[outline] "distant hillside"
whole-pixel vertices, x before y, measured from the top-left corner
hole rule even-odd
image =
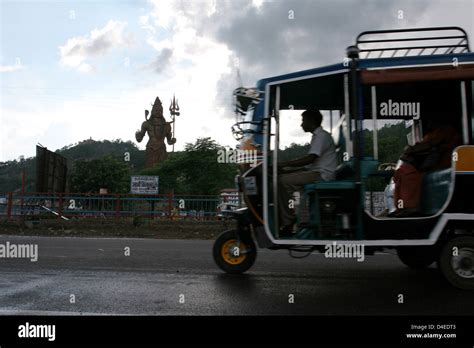
[[[14,161],[0,162],[0,194],[4,194],[11,191],[21,190],[22,180],[22,171],[25,170],[26,177],[25,186],[25,190],[34,190],[34,185],[31,181],[35,177],[36,163],[35,158],[31,158],[23,159],[19,161],[15,160]]]
[[[123,141],[119,139],[111,141],[106,140],[102,141],[96,141],[91,139],[87,139],[78,143],[69,145],[55,151],[68,159],[68,170],[72,173],[74,160],[91,160],[101,158],[106,155],[109,155],[124,160],[126,151],[130,154],[130,160],[129,164],[132,173],[137,173],[144,168],[145,160],[145,152],[138,149],[136,145],[130,141]],[[4,162],[0,162],[0,194],[4,194],[8,192],[21,190],[22,178],[22,171],[25,170],[25,191],[35,191],[36,158],[34,157],[24,159]]]
[[[129,164],[131,173],[136,174],[140,173],[144,169],[145,159],[145,152],[138,149],[136,145],[130,141],[123,141],[119,139],[111,141],[106,140],[102,141],[96,141],[90,139],[74,144],[69,145],[55,151],[67,158],[70,162],[68,165],[70,175],[74,168],[73,163],[78,160],[92,160],[101,158],[107,155],[112,156],[119,160],[123,161],[126,152],[130,152],[130,160]],[[5,162],[0,162],[0,194],[4,194],[8,192],[21,190],[22,176],[21,174],[24,169],[26,174],[25,188],[27,192],[35,191],[36,160],[35,157],[24,159]],[[407,143],[407,130],[403,122],[396,125],[387,125],[383,127],[378,131],[379,146],[379,160],[381,163],[390,162],[396,162]],[[279,152],[279,161],[286,161],[305,156],[309,149],[309,145],[304,145],[293,144]],[[365,156],[372,156],[372,132],[366,129],[364,132],[364,140]],[[181,152],[176,152],[177,156]]]
[[[106,140],[102,141],[95,141],[91,139],[88,139],[75,144],[68,145],[56,151],[58,153],[72,161],[79,160],[91,160],[101,158],[108,155],[122,159],[124,159],[127,151],[130,155],[130,166],[132,171],[135,172],[144,168],[145,160],[145,151],[139,150],[133,142],[129,141],[123,141],[119,139],[111,141]]]
[[[379,160],[380,163],[395,163],[398,159],[407,144],[407,134],[408,130],[403,122],[397,124],[384,126],[378,130]],[[279,151],[278,158],[279,161],[287,161],[306,156],[310,148],[309,144],[302,145],[293,143],[288,147]],[[364,156],[373,156],[373,133],[371,130],[365,129],[363,133],[364,137]]]
[[[302,145],[293,143],[288,147],[284,149],[280,149],[278,152],[278,161],[281,162],[285,162],[289,161],[306,156],[307,155],[310,148],[310,147],[309,143],[304,145]]]

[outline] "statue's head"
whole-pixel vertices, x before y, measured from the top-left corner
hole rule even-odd
[[[160,97],[156,97],[151,113],[151,117],[163,117],[163,109],[162,104],[159,98]]]

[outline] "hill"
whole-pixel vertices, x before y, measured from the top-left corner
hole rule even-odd
[[[408,143],[407,140],[407,133],[408,131],[403,122],[397,124],[385,125],[378,130],[379,160],[380,163],[396,163],[399,157]],[[287,161],[306,156],[310,147],[308,142],[306,145],[292,143],[290,146],[279,150],[278,159],[280,161]],[[373,156],[373,130],[364,129],[363,138],[364,156],[370,157]],[[309,141],[310,137],[308,134],[307,138]]]
[[[126,152],[130,153],[129,163],[131,173],[138,173],[144,168],[145,160],[145,152],[137,148],[135,144],[130,141],[124,141],[117,139],[112,141],[106,140],[100,141],[96,141],[92,139],[88,139],[78,143],[65,146],[55,152],[63,156],[68,159],[68,169],[70,175],[73,168],[73,163],[78,160],[92,160],[101,158],[108,155],[124,161]],[[25,159],[21,157],[19,160],[0,162],[0,194],[4,194],[8,192],[21,190],[22,180],[22,172],[25,171],[25,190],[31,192],[35,191],[36,162],[36,157],[30,157]]]
[[[183,175],[176,166],[181,166],[183,152],[177,152],[172,156],[175,160],[168,161],[165,167],[158,168],[156,172],[152,170],[144,170],[145,162],[145,151],[139,150],[133,142],[119,139],[98,141],[89,139],[66,146],[56,151],[70,161],[68,165],[70,175],[74,169],[73,163],[77,161],[88,161],[110,156],[120,161],[124,161],[126,153],[130,154],[128,165],[131,173],[136,174],[160,175],[165,183],[166,175],[171,176],[168,181],[171,186],[175,187],[177,185],[175,176]],[[31,192],[35,192],[36,158],[30,158],[4,162],[0,162],[0,195],[8,192],[21,190],[22,180],[22,170],[26,173],[25,190]],[[406,130],[404,123],[394,125],[387,125],[378,130],[379,148],[379,163],[396,162],[407,143]],[[309,149],[309,145],[292,144],[279,152],[279,161],[286,161],[305,156]],[[365,156],[372,156],[372,131],[364,129],[364,140]],[[207,184],[212,184],[209,179],[217,182],[217,178],[204,175],[204,181],[208,180]],[[182,187],[183,191],[190,192],[194,191],[189,187]],[[194,172],[200,167],[194,164]],[[232,175],[224,171],[226,177]]]

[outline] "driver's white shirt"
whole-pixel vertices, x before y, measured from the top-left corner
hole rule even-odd
[[[306,166],[306,169],[319,172],[323,180],[335,180],[335,173],[337,165],[337,158],[335,145],[333,140],[331,134],[319,127],[313,131],[313,133],[308,154],[314,154],[318,156],[313,163]]]

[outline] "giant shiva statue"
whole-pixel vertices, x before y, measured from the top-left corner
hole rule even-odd
[[[168,145],[173,145],[176,141],[172,133],[172,129],[171,124],[175,121],[169,122],[166,121],[163,115],[163,107],[159,98],[157,96],[153,105],[150,118],[148,118],[149,110],[145,110],[145,120],[142,124],[141,129],[136,131],[135,136],[137,141],[141,142],[146,132],[148,134],[149,140],[146,146],[146,167],[148,168],[153,167],[159,163],[167,159],[167,155],[166,146],[164,142],[166,137]]]

